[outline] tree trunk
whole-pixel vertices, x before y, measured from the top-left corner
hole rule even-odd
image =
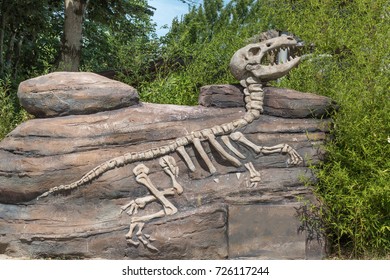
[[[20,37],[16,45],[15,57],[14,61],[13,70],[13,77],[15,81],[16,79],[18,74],[18,70],[21,56],[22,48],[24,37],[24,35],[20,35]]]
[[[12,60],[14,53],[14,48],[16,40],[16,32],[12,32],[12,34],[8,43],[8,49],[7,49],[5,65],[8,70],[12,68]]]
[[[65,12],[64,33],[63,37],[62,46],[61,60],[59,64],[58,70],[65,71],[78,71],[80,63],[82,42],[82,35],[83,17],[85,6],[85,0],[65,0]]]
[[[1,16],[1,21],[0,38],[0,77],[3,77],[4,73],[4,42],[5,30],[6,16],[7,15],[3,14]]]

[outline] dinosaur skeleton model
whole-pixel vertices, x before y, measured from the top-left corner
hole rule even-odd
[[[160,158],[160,165],[171,179],[173,187],[161,191],[155,187],[148,176],[149,169],[142,163],[138,164],[133,170],[137,182],[145,186],[149,190],[150,195],[130,201],[127,205],[121,207],[122,212],[128,209],[127,213],[131,215],[135,214],[149,203],[157,201],[163,206],[163,210],[153,214],[144,216],[131,218],[130,229],[126,236],[128,243],[135,246],[141,241],[146,247],[152,250],[158,250],[149,242],[153,240],[150,236],[142,233],[145,222],[158,218],[175,214],[178,210],[165,196],[180,195],[183,191],[182,186],[176,181],[179,171],[174,158],[168,155],[176,152],[182,157],[189,170],[195,171],[195,166],[185,148],[192,145],[205,163],[209,172],[213,175],[217,170],[202,146],[202,142],[208,142],[220,155],[234,166],[238,167],[242,165],[241,161],[246,157],[232,145],[231,140],[252,150],[258,155],[262,154],[266,155],[276,153],[289,154],[288,164],[296,165],[302,162],[301,156],[288,144],[281,144],[269,147],[256,145],[246,138],[240,130],[257,119],[263,111],[263,92],[262,85],[268,81],[277,79],[285,75],[300,62],[300,57],[290,57],[286,63],[272,63],[265,65],[261,64],[267,60],[267,56],[273,56],[281,49],[287,49],[294,48],[297,44],[296,40],[289,36],[282,36],[257,43],[247,45],[236,52],[231,59],[230,68],[233,75],[240,83],[244,87],[245,101],[247,111],[243,117],[228,123],[196,131],[179,138],[166,145],[140,152],[128,153],[104,162],[85,174],[81,179],[67,185],[62,185],[52,188],[37,198],[42,198],[54,193],[75,189],[93,181],[107,171],[130,164]],[[250,182],[247,187],[255,188],[260,181],[260,173],[254,169],[254,165],[250,162],[243,164],[250,173]],[[135,234],[139,241],[133,240],[135,230]],[[226,151],[223,145],[231,152]],[[217,139],[222,140],[221,144]]]

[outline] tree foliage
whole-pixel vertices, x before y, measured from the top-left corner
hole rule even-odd
[[[5,98],[1,100],[1,138],[19,122],[27,116],[17,102],[16,89],[19,83],[23,80],[53,71],[67,69],[63,65],[59,68],[60,62],[64,59],[62,54],[66,46],[66,42],[64,33],[65,9],[64,0],[0,0],[0,93]],[[150,19],[154,9],[149,6],[146,0],[117,0],[113,1],[93,0],[79,0],[83,3],[82,20],[81,54],[80,61],[76,63],[82,70],[97,71],[120,68],[124,65],[122,58],[127,57],[126,65],[141,63],[145,57],[143,45],[149,43],[151,37],[154,33],[154,25]],[[132,53],[131,57],[127,53]]]
[[[0,78],[10,77],[17,84],[20,80],[47,72],[56,70],[61,60],[61,53],[64,47],[64,35],[65,9],[64,0],[0,0],[0,25]],[[124,0],[108,1],[98,0],[94,1],[80,0],[83,4],[83,28],[82,44],[81,69],[100,70],[104,67],[115,67],[119,62],[115,55],[114,47],[128,46],[141,39],[146,40],[154,31],[154,25],[151,20],[153,13],[153,8],[149,6],[146,0]],[[142,54],[140,49],[137,54]]]
[[[389,51],[390,39],[390,18],[388,1],[383,0],[371,1],[366,0],[350,1],[282,1],[280,9],[270,9],[266,7],[276,1],[263,1],[262,15],[278,28],[288,30],[300,36],[305,42],[314,44],[314,52],[289,79],[284,81],[283,85],[306,91],[316,92],[331,97],[339,103],[340,111],[334,116],[335,128],[332,132],[335,138],[327,144],[328,160],[316,172],[320,180],[317,190],[326,211],[324,217],[330,238],[336,250],[339,254],[348,252],[353,257],[360,257],[374,253],[389,254],[390,248],[390,147],[389,139],[390,133],[390,101],[389,97],[390,81],[390,55]]]

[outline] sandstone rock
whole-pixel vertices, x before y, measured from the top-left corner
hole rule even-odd
[[[122,108],[138,104],[139,99],[137,91],[132,87],[120,82],[109,79],[93,73],[79,72],[56,72],[30,79],[23,82],[19,85],[18,91],[18,95],[21,105],[31,114],[40,118],[72,115],[83,115]]]
[[[264,114],[287,118],[299,118],[314,117],[319,118],[330,115],[337,107],[335,103],[330,98],[309,93],[305,93],[289,89],[272,87],[264,87]],[[239,85],[211,85],[209,86],[205,86],[200,89],[199,104],[206,107],[216,107],[220,108],[239,107],[244,107],[243,88]]]
[[[305,93],[290,89],[271,87],[264,87],[264,107],[265,114],[287,118],[302,118],[313,117],[320,118],[329,116],[338,107],[330,98],[309,93]]]
[[[148,189],[136,182],[132,169],[139,163],[134,163],[109,171],[90,183],[76,190],[36,200],[37,196],[52,187],[73,182],[100,163],[129,152],[138,152],[165,144],[192,131],[228,122],[242,117],[245,113],[244,108],[211,108],[141,103],[137,106],[88,115],[77,115],[55,118],[30,120],[17,127],[0,144],[0,254],[18,258],[62,257],[66,258],[145,259],[214,259],[258,257],[267,258],[263,253],[249,249],[256,240],[243,240],[246,250],[241,250],[237,243],[237,228],[248,225],[252,221],[245,221],[240,225],[242,206],[254,207],[261,212],[266,210],[252,205],[283,205],[289,209],[281,219],[290,219],[293,208],[301,197],[311,198],[311,192],[302,181],[302,176],[315,180],[306,163],[296,166],[287,166],[287,156],[282,154],[263,155],[257,156],[247,148],[234,144],[246,157],[243,162],[253,162],[254,168],[261,174],[261,181],[255,187],[249,188],[250,173],[244,166],[236,167],[220,156],[207,142],[202,145],[218,171],[212,176],[197,152],[191,146],[185,147],[196,168],[196,172],[190,172],[182,157],[176,153],[172,154],[180,171],[177,180],[184,189],[184,194],[166,197],[179,210],[176,214],[145,223],[143,233],[154,239],[151,243],[158,251],[151,250],[141,244],[137,247],[126,244],[125,235],[129,229],[131,217],[119,209],[131,200],[149,195]],[[270,146],[287,142],[306,160],[315,165],[322,157],[321,146],[328,134],[331,121],[327,119],[297,119],[264,115],[246,127],[244,133],[249,140],[259,145]],[[142,162],[150,169],[149,178],[160,191],[173,187],[171,179],[160,166],[158,159]],[[303,258],[306,244],[297,239],[285,255],[270,254],[268,258]],[[137,212],[139,216],[154,214],[162,209],[161,203],[153,202]],[[289,232],[295,232],[297,225],[293,222],[286,225]],[[253,235],[253,231],[247,231],[247,236]]]
[[[231,107],[240,107],[244,108],[244,102],[243,87],[240,85],[208,85],[200,88],[199,100],[198,103],[203,106],[208,107],[228,108]]]
[[[314,249],[306,246],[307,240],[306,232],[301,232],[296,230],[302,223],[297,216],[297,208],[301,207],[299,203],[295,204],[292,203],[288,205],[233,205],[229,207],[229,231],[228,229],[229,254],[230,258],[239,259],[306,259],[309,249],[311,259],[320,259],[326,256],[320,245]]]

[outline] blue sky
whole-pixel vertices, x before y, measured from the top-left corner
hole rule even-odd
[[[154,13],[153,20],[157,23],[156,32],[159,36],[165,35],[168,31],[168,29],[161,29],[161,27],[167,24],[169,28],[174,17],[179,17],[184,14],[187,13],[189,8],[187,4],[183,3],[179,0],[149,0],[148,2],[150,6],[157,8]],[[200,4],[204,2],[201,0],[193,0],[191,1]],[[223,1],[228,3],[228,0]]]

